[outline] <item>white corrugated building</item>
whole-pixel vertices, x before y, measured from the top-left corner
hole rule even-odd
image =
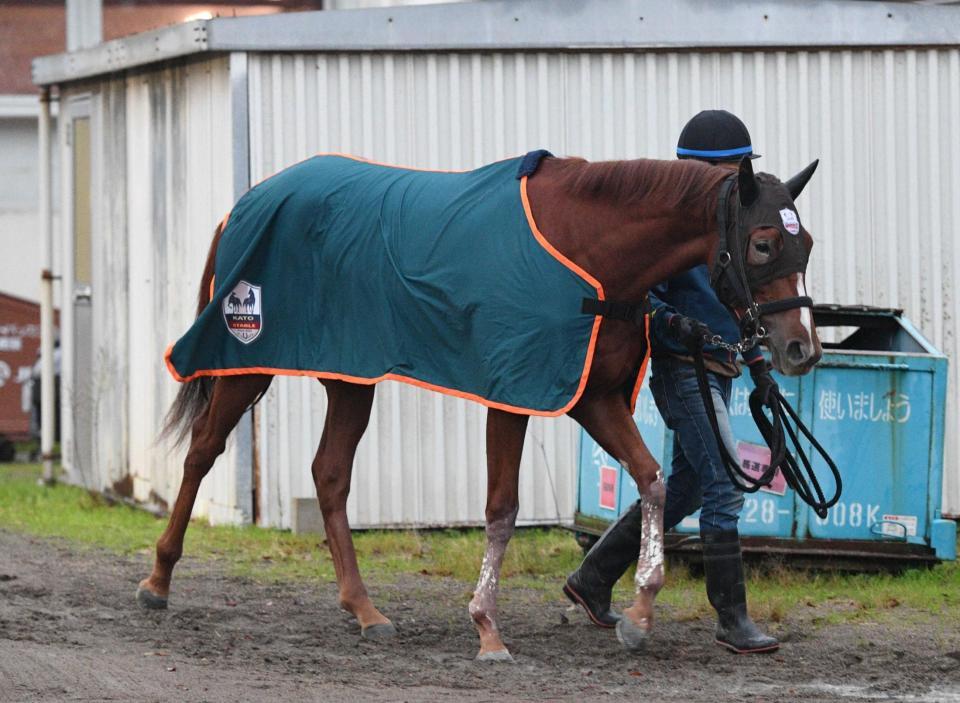
[[[349,152],[382,161],[442,169],[469,168],[538,147],[594,159],[672,157],[679,128],[702,107],[730,108],[749,124],[764,170],[788,176],[818,156],[822,166],[799,204],[816,242],[808,285],[817,301],[901,307],[935,345],[956,359],[960,303],[960,8],[842,0],[815,2],[600,0],[486,2],[294,14],[194,22],[106,43],[93,49],[36,60],[35,82],[56,88],[60,104],[64,279],[63,319],[65,460],[75,480],[97,487],[123,486],[128,475],[137,500],[171,503],[179,484],[182,453],[153,441],[176,387],[162,363],[163,349],[190,325],[201,270],[215,223],[249,185],[316,151]],[[389,382],[380,385],[371,424],[358,455],[349,507],[354,526],[481,523],[486,489],[481,406]],[[309,470],[325,412],[322,388],[313,380],[282,378],[241,426],[202,489],[197,512],[217,521],[289,526],[292,498],[314,495]],[[573,518],[578,430],[567,418],[531,421],[521,480],[521,523],[557,523]],[[960,477],[957,470],[957,365],[951,367],[944,510],[960,515]]]

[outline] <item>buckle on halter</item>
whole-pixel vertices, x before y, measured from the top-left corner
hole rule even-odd
[[[763,327],[760,318],[761,312],[760,307],[755,301],[751,301],[749,305],[746,309],[740,321],[741,341],[766,337],[766,331]]]

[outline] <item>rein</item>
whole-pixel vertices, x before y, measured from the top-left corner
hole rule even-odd
[[[718,202],[719,253],[710,281],[720,297],[745,303],[745,313],[740,321],[741,340],[735,344],[725,343],[718,334],[703,340],[701,344],[690,349],[696,372],[699,389],[725,470],[733,484],[744,492],[751,493],[771,484],[779,468],[790,487],[822,518],[826,517],[828,509],[838,502],[842,489],[842,480],[835,463],[774,384],[754,387],[749,399],[751,413],[760,432],[771,451],[770,464],[759,478],[745,473],[737,460],[732,457],[722,439],[716,416],[716,409],[710,388],[703,355],[703,345],[711,343],[736,353],[742,353],[754,347],[767,336],[761,321],[762,316],[802,307],[812,307],[814,301],[808,296],[798,296],[760,304],[753,299],[745,266],[746,257],[742,249],[746,239],[741,231],[740,205],[736,209],[733,238],[728,237],[729,201],[737,175],[727,178],[721,186]],[[834,496],[827,501],[810,461],[799,442],[799,434],[803,435],[826,462],[834,478],[836,488]],[[793,452],[787,450],[787,435],[792,443]]]
[[[752,416],[771,453],[770,464],[760,477],[754,477],[744,472],[739,462],[731,456],[722,438],[716,416],[716,408],[710,388],[702,348],[690,349],[693,358],[699,389],[725,470],[732,483],[743,492],[754,493],[772,482],[779,468],[788,484],[814,511],[820,518],[825,518],[828,509],[838,502],[842,489],[842,480],[836,464],[806,426],[775,384],[755,387],[750,396],[749,401]],[[797,431],[805,436],[815,450],[824,460],[832,473],[836,488],[833,497],[827,500],[810,462],[800,443]],[[788,451],[784,434],[790,438],[794,451]]]

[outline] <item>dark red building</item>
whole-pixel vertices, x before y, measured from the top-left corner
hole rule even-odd
[[[36,89],[31,80],[30,61],[36,56],[65,52],[66,11],[64,0],[0,0],[0,94],[34,93]],[[236,16],[322,9],[322,0],[234,0],[230,2],[207,2],[172,0],[103,0],[103,40],[108,40],[185,21],[203,14],[207,16]]]
[[[30,435],[30,393],[29,382],[33,366],[37,362],[40,342],[40,313],[38,304],[0,292],[0,435],[12,440],[27,439]]]

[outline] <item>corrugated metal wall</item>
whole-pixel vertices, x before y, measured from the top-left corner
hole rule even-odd
[[[688,117],[704,107],[723,107],[741,115],[751,129],[756,149],[765,155],[759,168],[787,177],[818,156],[822,166],[798,204],[816,241],[808,284],[817,301],[901,307],[937,346],[956,359],[959,296],[953,278],[960,269],[960,198],[960,51],[946,50],[854,50],[809,52],[425,53],[253,55],[250,61],[251,172],[253,182],[315,152],[344,151],[394,163],[433,168],[468,168],[538,147],[594,159],[672,156],[679,130]],[[483,411],[479,406],[393,384],[381,384],[373,420],[359,453],[349,511],[354,525],[480,522],[483,509]],[[322,425],[323,397],[314,381],[284,379],[274,384],[261,410],[259,432],[264,523],[289,525],[289,496],[313,495],[308,470]],[[571,517],[575,492],[575,430],[570,420],[533,420],[522,472],[521,520]],[[960,481],[957,474],[956,367],[954,363],[948,420],[946,501],[949,512],[960,513]],[[871,467],[843,467],[848,471],[869,471]]]
[[[677,133],[688,116],[702,107],[726,107],[741,115],[751,128],[763,169],[788,176],[817,156],[823,165],[799,203],[806,223],[816,239],[809,286],[817,300],[903,307],[934,344],[956,359],[958,306],[960,187],[960,50],[777,52],[456,53],[251,55],[249,62],[251,178],[254,182],[308,155],[323,151],[346,151],[389,162],[436,168],[468,168],[538,147],[594,158],[671,157]],[[161,364],[163,350],[188,326],[213,225],[233,203],[230,59],[218,58],[103,80],[92,91],[94,150],[94,369],[64,371],[93,398],[96,431],[93,485],[107,488],[130,473],[136,498],[172,502],[181,476],[182,452],[153,442],[176,387]],[[354,526],[481,523],[485,494],[484,411],[479,405],[393,383],[380,384],[372,422],[358,454],[348,513]],[[326,409],[320,384],[306,379],[277,379],[257,413],[261,524],[289,526],[291,498],[314,496],[309,469]],[[569,521],[576,501],[576,427],[564,419],[532,419],[521,474],[521,522]],[[232,444],[202,487],[197,512],[218,521],[239,522],[248,508],[236,467],[246,461]],[[960,514],[956,411],[957,365],[951,366],[944,507]],[[73,86],[62,93],[63,104],[84,91]]]
[[[162,363],[165,347],[180,335],[193,317],[199,281],[215,223],[234,202],[231,178],[232,151],[229,88],[228,59],[220,58],[101,82],[91,93],[94,128],[94,201],[93,304],[94,368],[73,370],[74,383],[85,384],[95,410],[94,466],[78,478],[97,488],[108,488],[130,475],[135,499],[172,504],[179,486],[184,451],[156,441],[163,417],[178,388]],[[239,522],[244,508],[238,505],[235,483],[237,457],[232,440],[200,490],[196,512],[216,522]],[[76,88],[63,94],[64,103],[90,89]]]
[[[369,56],[260,56],[250,61],[251,172],[254,182],[308,155],[322,151],[345,151],[395,163],[441,168],[470,168],[522,150],[519,144],[535,144],[534,134],[509,136],[494,128],[511,109],[501,101],[484,103],[495,86],[481,86],[473,70],[492,80],[491,57],[452,60],[463,70],[451,73],[448,58]],[[379,384],[371,423],[358,452],[348,509],[353,526],[482,524],[486,489],[484,437],[486,410],[477,404],[390,382]],[[260,407],[258,444],[261,462],[262,522],[288,526],[290,497],[314,495],[309,467],[319,441],[325,409],[324,394],[316,380],[277,378]],[[520,523],[555,523],[572,520],[575,496],[577,432],[570,419],[531,419],[521,470]]]

